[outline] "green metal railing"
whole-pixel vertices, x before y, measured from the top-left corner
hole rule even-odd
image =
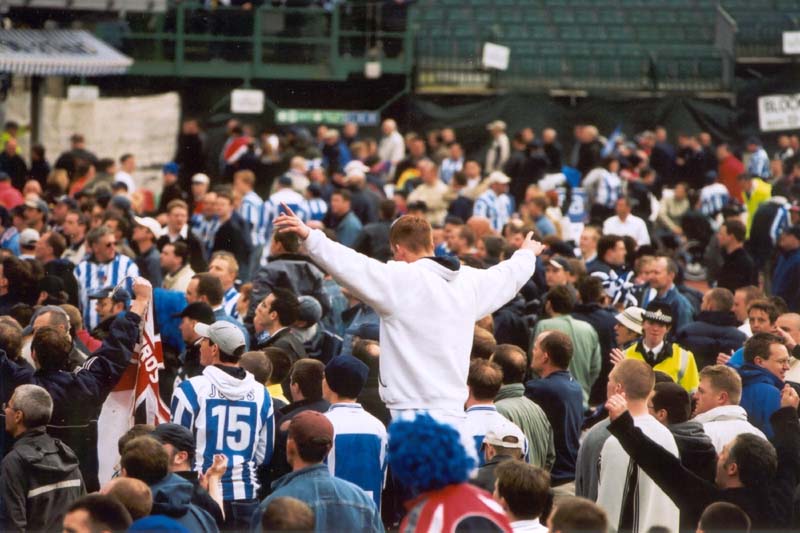
[[[135,60],[130,75],[224,78],[239,78],[245,80],[270,79],[342,81],[353,75],[363,75],[366,62],[380,61],[382,73],[408,75],[412,71],[414,54],[414,38],[412,29],[387,29],[380,4],[372,3],[338,5],[329,10],[318,7],[291,8],[264,6],[251,10],[223,7],[212,9],[196,4],[180,3],[164,15],[130,15],[122,25],[116,22],[112,28],[97,28],[96,33],[115,44]]]

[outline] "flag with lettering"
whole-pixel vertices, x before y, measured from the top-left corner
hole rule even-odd
[[[170,418],[169,408],[162,400],[159,393],[159,369],[164,369],[164,363],[160,335],[156,333],[153,302],[151,299],[142,324],[141,337],[134,349],[130,364],[104,403],[98,421],[98,450],[99,478],[101,485],[109,481],[114,475],[119,462],[118,440],[135,424],[157,424],[169,422]]]

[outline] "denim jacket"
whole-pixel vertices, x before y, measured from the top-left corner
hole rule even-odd
[[[261,532],[261,516],[273,499],[287,496],[297,498],[311,507],[315,515],[315,531],[384,532],[379,511],[374,502],[363,490],[351,483],[331,476],[326,464],[317,464],[286,474],[272,483],[273,493],[261,503],[251,522],[251,532]]]

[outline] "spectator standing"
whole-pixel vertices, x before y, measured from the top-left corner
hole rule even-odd
[[[506,123],[501,120],[495,120],[487,125],[486,129],[490,132],[492,139],[486,155],[484,170],[488,175],[495,171],[502,171],[510,155],[510,142],[506,132]]]
[[[583,401],[584,407],[588,407],[588,401],[592,388],[600,373],[601,365],[600,347],[598,334],[590,324],[576,319],[569,315],[574,306],[574,299],[568,287],[562,285],[551,288],[547,295],[545,305],[545,312],[550,318],[538,321],[534,330],[533,339],[538,338],[542,332],[551,331],[561,331],[569,337],[572,349],[572,353],[569,364],[569,373],[581,386],[583,394]]]
[[[0,206],[4,207],[9,210],[24,203],[24,198],[20,192],[12,183],[10,175],[0,169]]]
[[[274,492],[262,502],[253,516],[251,528],[257,531],[263,512],[278,498],[293,497],[307,504],[313,511],[315,518],[315,531],[320,533],[333,530],[384,532],[379,511],[371,497],[355,484],[333,476],[324,462],[334,444],[334,426],[326,416],[313,411],[305,411],[293,418],[288,426],[287,455],[292,471],[273,482]]]
[[[369,371],[367,365],[350,355],[343,355],[333,359],[326,366],[322,384],[323,396],[332,405],[325,415],[330,421],[334,430],[334,437],[327,461],[328,468],[332,476],[349,481],[364,490],[373,500],[377,509],[381,509],[381,497],[386,473],[388,437],[384,425],[376,418],[364,410],[357,400],[365,384]]]
[[[717,146],[717,158],[719,163],[718,170],[719,182],[723,184],[728,190],[731,198],[739,202],[743,202],[742,191],[742,187],[737,178],[745,172],[745,168],[741,161],[736,157],[730,149],[729,145],[723,142]]]
[[[497,483],[493,493],[495,500],[502,505],[504,510],[508,516],[514,533],[544,533],[549,530],[541,523],[541,519],[548,507],[550,479],[548,473],[542,469],[516,461],[512,461],[498,467],[497,472]]]
[[[26,531],[53,530],[60,526],[61,520],[71,504],[85,494],[85,487],[79,468],[78,458],[68,446],[48,434],[46,426],[50,422],[53,409],[53,400],[47,390],[39,386],[28,384],[17,387],[8,403],[4,405],[5,429],[16,439],[12,451],[2,460],[0,482],[0,526],[7,530]]]
[[[189,252],[189,263],[193,271],[202,272],[207,269],[206,252],[207,242],[201,242],[189,226],[189,206],[184,200],[175,200],[167,204],[167,223],[157,241],[158,250],[163,250],[165,244],[181,241],[185,243]],[[213,243],[213,236],[215,229],[206,234]],[[210,221],[215,227],[217,221]]]
[[[133,174],[136,169],[136,161],[134,155],[128,153],[122,155],[119,160],[120,168],[114,175],[113,180],[114,183],[124,183],[127,188],[128,193],[131,194],[136,191],[136,186],[133,178]]]
[[[735,370],[724,365],[713,365],[703,368],[700,373],[700,382],[694,396],[695,401],[694,420],[702,424],[704,432],[709,436],[718,454],[722,454],[724,449],[741,434],[751,434],[766,439],[764,433],[749,422],[746,411],[739,405],[742,391],[742,380]]]
[[[359,235],[354,246],[355,250],[360,253],[383,262],[386,262],[392,259],[392,253],[389,238],[391,225],[395,219],[396,213],[396,206],[392,200],[382,200],[379,206],[379,221],[366,224]]]
[[[247,224],[250,234],[250,239],[254,247],[253,258],[260,259],[263,248],[266,243],[263,225],[263,201],[254,190],[256,178],[254,173],[250,170],[240,170],[233,175],[233,188],[236,198],[237,212]],[[248,270],[252,272],[257,265],[253,263]]]
[[[524,351],[516,346],[508,344],[502,344],[497,346],[490,360],[502,368],[503,383],[496,395],[494,401],[497,412],[517,426],[523,431],[528,443],[528,463],[550,471],[555,461],[555,447],[552,428],[546,414],[539,405],[525,397],[525,387],[524,383],[527,366],[527,359]]]
[[[346,246],[353,248],[363,227],[361,222],[355,213],[351,210],[351,194],[349,190],[342,189],[334,192],[331,197],[328,226],[334,229],[336,235],[337,241]]]
[[[514,211],[514,207],[513,200],[507,191],[511,179],[499,170],[491,173],[484,183],[489,187],[475,202],[473,209],[473,216],[483,217],[488,219],[494,231],[499,233],[510,219]]]
[[[179,182],[183,190],[189,191],[193,176],[206,171],[207,155],[204,148],[204,140],[197,120],[191,118],[183,121],[177,143],[174,160],[179,166]]]
[[[684,347],[694,355],[699,369],[714,364],[719,353],[730,353],[743,345],[747,337],[743,332],[738,329],[738,322],[732,310],[734,298],[732,293],[728,289],[720,288],[715,288],[705,294],[702,301],[701,310],[694,321],[680,329],[676,336],[676,341],[679,345]]]
[[[185,242],[181,241],[165,243],[161,249],[160,260],[161,269],[164,273],[164,277],[162,283],[163,288],[185,293],[191,280],[196,275],[189,262],[189,249]]]
[[[200,362],[200,342],[202,338],[195,330],[195,324],[200,323],[209,325],[215,322],[214,312],[208,304],[203,302],[195,302],[187,305],[181,312],[179,316],[181,320],[179,328],[186,349],[179,355],[180,369],[176,378],[176,386],[182,381],[202,374],[203,366]]]
[[[254,331],[256,335],[255,344],[259,350],[269,347],[275,347],[283,349],[291,358],[293,363],[307,356],[303,342],[296,330],[292,327],[298,318],[300,305],[296,296],[288,289],[276,288],[258,305],[253,321]]]
[[[742,287],[752,285],[758,285],[758,271],[752,258],[744,246],[746,227],[741,221],[733,219],[724,221],[717,234],[718,242],[724,253],[724,262],[717,276],[717,286],[733,292]]]
[[[495,472],[498,466],[507,461],[524,459],[526,444],[525,436],[518,427],[509,421],[501,417],[488,428],[481,444],[481,451],[480,455],[482,464],[474,478],[470,480],[472,484],[488,492],[493,492],[495,488]]]
[[[600,458],[600,474],[597,503],[608,513],[610,524],[618,530],[647,531],[654,526],[660,526],[675,531],[679,530],[680,514],[678,508],[654,481],[638,465],[638,459],[630,456],[617,438],[612,436],[604,443]],[[647,402],[655,383],[655,375],[652,369],[642,361],[626,360],[618,364],[611,373],[609,383],[609,397],[614,398],[623,391],[634,426],[673,456],[678,457],[679,451],[672,433],[649,414]],[[634,490],[635,494],[629,495]]]
[[[386,168],[387,176],[394,176],[396,165],[405,157],[405,143],[403,137],[397,130],[397,123],[392,119],[387,119],[383,121],[381,129],[383,134],[378,146],[378,156]]]
[[[91,330],[98,325],[99,321],[96,311],[89,303],[88,294],[94,290],[110,286],[115,287],[127,277],[135,277],[139,275],[139,270],[135,262],[128,257],[117,252],[116,248],[117,240],[112,230],[105,226],[101,226],[90,231],[86,238],[89,255],[78,264],[74,272],[80,291],[81,306],[83,310],[84,323],[87,330]]]
[[[657,257],[653,264],[649,281],[651,288],[655,289],[657,293],[656,297],[651,301],[668,305],[671,312],[669,313],[672,318],[672,327],[676,331],[691,322],[694,316],[694,307],[677,288],[674,282],[678,269],[677,265],[673,259],[666,257]]]
[[[771,195],[771,185],[758,177],[743,173],[738,176],[737,179],[741,188],[743,201],[747,212],[747,221],[746,225],[747,231],[747,236],[749,237],[754,217],[759,206],[770,199]]]
[[[650,245],[651,243],[649,232],[645,221],[631,213],[631,207],[629,198],[624,197],[618,199],[615,204],[615,209],[616,215],[606,219],[603,224],[603,233],[624,236],[629,236],[633,238],[639,247]]]
[[[156,245],[156,240],[161,233],[161,226],[155,219],[148,217],[134,217],[135,223],[133,231],[133,241],[136,245],[138,253],[135,260],[141,276],[148,280],[155,287],[161,287],[162,283],[162,275],[160,253]]]
[[[771,416],[780,408],[781,400],[781,392],[784,387],[786,374],[790,367],[790,359],[782,338],[769,333],[756,333],[744,345],[744,363],[739,371],[742,381],[742,396],[740,404],[748,414],[748,420],[769,438],[773,437],[774,433],[770,420]]]
[[[158,203],[157,213],[161,214],[167,212],[167,207],[173,200],[181,200],[188,203],[189,198],[189,194],[183,189],[178,181],[179,165],[174,162],[169,162],[162,167],[163,181],[164,186]]]
[[[795,225],[786,229],[782,234],[779,241],[780,254],[776,264],[772,279],[772,288],[773,294],[781,296],[786,301],[789,311],[800,312],[800,275],[800,225]]]
[[[222,285],[223,293],[223,307],[227,315],[236,320],[242,321],[243,317],[240,317],[237,307],[240,298],[240,294],[235,285],[239,272],[239,265],[234,255],[228,252],[220,251],[213,254],[210,260],[209,267],[209,273],[213,275],[219,279]]]
[[[215,205],[216,213],[219,218],[219,226],[213,238],[212,252],[223,251],[229,252],[235,257],[240,269],[240,276],[243,281],[249,281],[250,274],[247,268],[250,263],[250,257],[253,251],[253,247],[247,222],[235,211],[233,201],[233,194],[230,188],[226,187],[217,192]]]
[[[439,179],[436,165],[431,161],[427,159],[423,159],[416,165],[419,171],[421,182],[408,196],[408,203],[424,202],[427,209],[425,216],[430,224],[435,225],[443,224],[445,219],[450,198],[450,190],[446,184]]]
[[[460,143],[456,142],[452,142],[447,148],[447,156],[440,164],[440,168],[439,172],[440,178],[443,182],[449,185],[451,182],[455,173],[462,170],[464,163],[464,158],[463,149]]]
[[[13,138],[9,138],[6,142],[2,152],[0,152],[0,171],[7,173],[10,177],[14,187],[21,191],[23,188],[28,175],[28,169],[24,159],[17,153],[18,147],[17,140]]]
[[[53,231],[49,231],[42,234],[40,238],[37,242],[34,254],[36,259],[44,266],[45,275],[57,277],[61,280],[68,297],[68,303],[77,306],[79,303],[79,290],[76,278],[73,273],[75,265],[66,259],[60,259],[66,248],[66,241],[62,235]]]
[[[195,469],[205,472],[211,468],[214,454],[225,454],[229,465],[222,481],[226,528],[245,528],[258,504],[256,493],[260,485],[256,476],[256,468],[271,459],[274,442],[273,403],[263,384],[256,382],[252,375],[240,367],[239,359],[245,350],[245,339],[238,328],[229,323],[218,321],[211,325],[195,324],[195,332],[202,337],[200,349],[201,363],[205,368],[202,374],[181,383],[174,393],[171,409],[173,422],[183,425],[195,433],[197,442]]]
[[[575,463],[579,445],[580,428],[583,418],[583,395],[581,385],[573,379],[568,370],[573,352],[571,341],[567,335],[559,331],[545,331],[535,338],[531,368],[541,378],[529,381],[526,385],[526,395],[543,409],[552,427],[556,453],[556,458],[551,473],[552,484],[555,494],[563,496],[574,494]]]
[[[746,148],[749,155],[746,170],[747,174],[765,179],[770,179],[770,162],[769,157],[760,140],[755,137],[749,137],[746,142]]]

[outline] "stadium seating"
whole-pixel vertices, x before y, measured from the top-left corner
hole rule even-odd
[[[420,63],[418,85],[424,90],[423,78],[430,80],[429,65],[453,65],[479,72],[483,42],[492,42],[511,47],[510,70],[485,77],[498,88],[554,88],[685,91],[724,91],[732,89],[730,76],[724,76],[725,63],[733,60],[715,48],[716,3],[705,0],[420,0],[417,40]],[[737,22],[737,55],[779,55],[782,31],[800,27],[800,0],[722,0],[721,5]]]

